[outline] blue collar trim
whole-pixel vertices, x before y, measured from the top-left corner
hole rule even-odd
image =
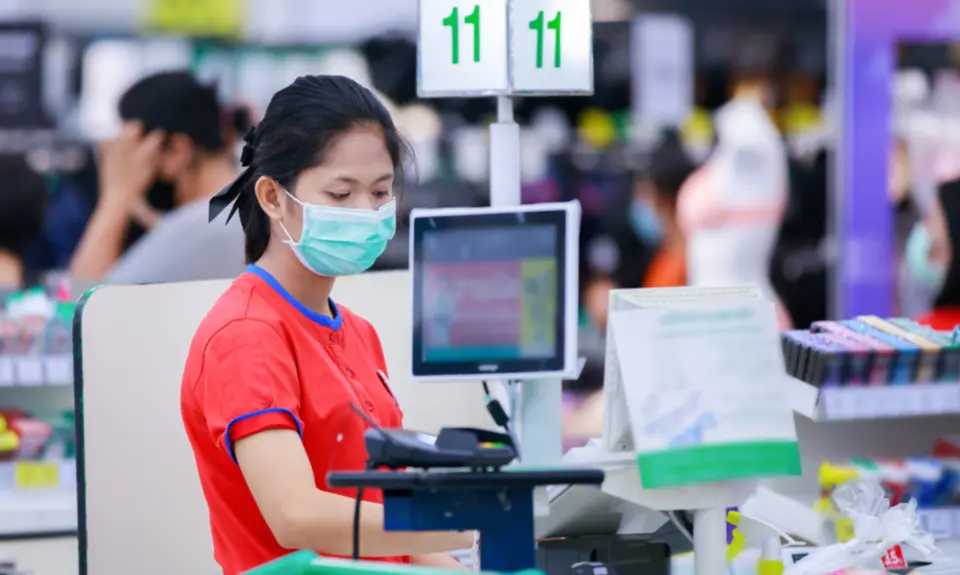
[[[247,265],[246,271],[256,275],[263,279],[268,285],[296,309],[310,320],[322,326],[335,330],[339,330],[342,324],[342,317],[333,300],[328,300],[333,317],[329,317],[311,310],[306,307],[292,296],[277,280],[275,277],[262,268],[254,264]]]

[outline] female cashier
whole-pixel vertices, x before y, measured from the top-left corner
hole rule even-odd
[[[273,95],[260,126],[248,133],[240,161],[246,170],[211,202],[211,219],[233,202],[230,216],[238,212],[243,224],[248,270],[234,281],[201,323],[190,347],[182,384],[181,410],[209,510],[215,557],[226,575],[235,575],[301,548],[339,557],[351,555],[354,490],[332,489],[326,483],[327,473],[336,470],[362,470],[365,466],[364,421],[350,406],[355,404],[383,427],[401,427],[402,414],[388,386],[382,346],[372,325],[329,298],[337,276],[361,273],[373,264],[395,233],[394,186],[400,183],[404,146],[389,113],[370,91],[343,76],[305,76]],[[382,493],[366,489],[361,513],[360,554],[366,559],[457,568],[457,563],[446,552],[472,546],[472,533],[408,533],[383,531]]]

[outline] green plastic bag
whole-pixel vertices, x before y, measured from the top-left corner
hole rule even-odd
[[[388,563],[355,561],[350,560],[323,558],[310,551],[299,551],[286,556],[249,571],[244,575],[463,575],[462,572],[436,568]],[[514,575],[544,575],[540,570],[525,570]],[[498,575],[490,572],[482,572],[488,575]]]

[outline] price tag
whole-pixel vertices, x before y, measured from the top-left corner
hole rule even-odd
[[[827,419],[835,419],[841,417],[839,396],[835,393],[835,390],[821,390],[819,394],[818,403],[820,407],[823,417]]]
[[[509,83],[507,46],[507,0],[420,0],[419,7],[418,74],[418,93],[419,97],[486,96],[508,93]]]
[[[13,358],[6,356],[0,356],[0,387],[12,386],[15,384],[16,376]]]
[[[43,365],[41,359],[37,357],[30,356],[26,357],[18,357],[16,360],[16,380],[19,385],[24,386],[38,386],[44,384],[44,378]]]
[[[59,486],[59,467],[57,463],[41,462],[18,462],[14,464],[14,475],[16,488],[23,490],[46,489],[55,488]]]
[[[878,389],[862,388],[854,388],[849,390],[853,410],[859,418],[868,418],[877,417],[881,415],[883,404],[883,397],[874,392]]]
[[[913,415],[922,414],[924,409],[925,404],[922,393],[917,393],[918,390],[908,386],[894,387],[898,401],[901,405],[902,415]]]
[[[73,372],[73,358],[69,355],[55,355],[44,357],[44,363],[45,379],[48,384],[68,384],[72,382]]]
[[[902,569],[908,567],[904,557],[901,545],[897,545],[887,550],[887,551],[882,559],[883,566],[887,569]]]
[[[837,388],[830,388],[821,391],[827,418],[830,419],[846,419],[855,418],[857,415],[851,410],[856,404],[851,401],[849,391]]]
[[[937,540],[952,539],[955,531],[954,526],[954,512],[940,509],[931,509],[929,510],[918,510],[918,516],[921,528],[928,532]]]
[[[943,413],[956,413],[960,412],[960,386],[953,384],[948,384],[946,385],[938,386],[938,389],[941,408]]]
[[[509,20],[510,72],[512,92],[519,94],[593,94],[594,85],[592,45],[592,20],[590,3],[582,0],[510,0]]]
[[[897,390],[884,387],[867,388],[871,391],[865,393],[874,397],[876,404],[876,416],[887,417],[903,415],[903,408],[899,402],[899,397]]]
[[[939,394],[937,389],[933,384],[925,383],[913,385],[908,388],[912,393],[920,398],[921,406],[920,414],[933,414],[940,413],[942,408],[940,404]]]

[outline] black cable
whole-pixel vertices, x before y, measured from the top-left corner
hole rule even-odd
[[[352,558],[355,562],[360,560],[360,525],[361,511],[363,499],[364,487],[358,487],[355,502],[352,530]],[[374,469],[373,463],[369,460],[365,468],[368,472]]]
[[[504,429],[508,434],[511,433],[510,426],[510,418],[500,402],[492,396],[487,381],[481,381],[485,395],[486,403],[486,408],[496,425]]]
[[[355,562],[360,560],[360,518],[362,503],[362,499],[364,488],[362,487],[358,487],[355,502],[352,531],[352,558]]]

